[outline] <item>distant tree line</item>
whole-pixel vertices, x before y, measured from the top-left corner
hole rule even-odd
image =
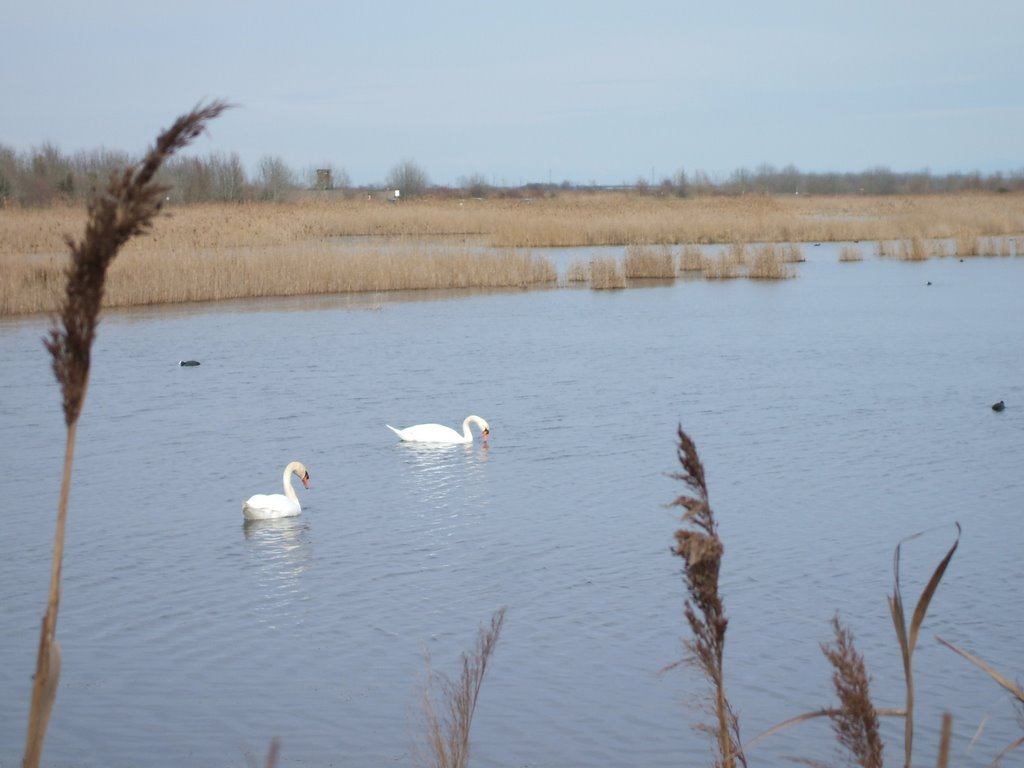
[[[159,182],[170,188],[169,195],[175,202],[239,202],[257,200],[280,200],[301,189],[327,188],[344,192],[351,186],[347,172],[329,166],[311,170],[304,174],[297,173],[278,157],[266,156],[258,163],[255,176],[248,175],[238,155],[234,153],[199,156],[177,156],[165,163],[158,175]],[[137,160],[123,152],[103,150],[66,155],[50,143],[25,153],[20,153],[0,144],[0,206],[13,202],[28,206],[40,206],[86,199],[94,189],[105,187],[111,173],[119,172]]]
[[[932,174],[928,169],[914,172],[896,172],[882,166],[859,172],[803,172],[791,165],[780,168],[765,164],[753,170],[740,168],[721,180],[701,171],[689,173],[682,169],[658,181],[641,177],[632,182],[618,185],[577,184],[566,180],[560,183],[528,183],[512,187],[489,183],[480,173],[461,177],[455,187],[431,185],[428,175],[413,160],[403,160],[390,169],[382,186],[354,187],[347,173],[328,164],[298,174],[279,157],[265,156],[259,163],[254,176],[248,175],[238,155],[234,153],[172,158],[160,171],[160,181],[171,188],[169,194],[175,202],[237,202],[259,200],[280,201],[299,192],[312,190],[345,196],[374,194],[388,189],[387,199],[397,200],[424,195],[455,197],[536,197],[572,191],[626,190],[636,194],[682,197],[757,194],[866,195],[933,194],[969,191],[1024,192],[1024,168],[1010,173],[960,173]],[[92,190],[104,186],[111,173],[131,165],[135,159],[124,153],[105,149],[67,155],[50,143],[21,154],[0,143],[0,206],[11,203],[40,206],[86,199]]]

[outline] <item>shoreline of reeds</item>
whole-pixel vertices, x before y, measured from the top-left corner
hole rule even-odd
[[[553,247],[622,246],[627,250],[621,263],[574,268],[568,276],[569,283],[586,280],[597,270],[593,289],[625,287],[629,279],[672,279],[680,272],[702,271],[705,278],[785,279],[801,242],[877,243],[876,255],[919,261],[933,256],[1024,255],[1024,195],[980,193],[901,197],[823,197],[754,195],[736,198],[662,198],[611,193],[569,194],[530,200],[422,199],[391,203],[362,199],[303,199],[290,202],[171,204],[155,230],[128,243],[112,274],[104,306],[117,307],[263,297],[452,288],[511,288],[554,284],[558,276],[547,258],[533,251]],[[66,233],[80,230],[87,212],[78,207],[0,209],[0,316],[52,312],[61,283]],[[716,244],[723,246],[717,257],[705,255],[700,248]],[[840,260],[858,260],[851,249]]]

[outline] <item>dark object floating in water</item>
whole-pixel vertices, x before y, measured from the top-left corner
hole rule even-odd
[[[184,367],[189,366],[199,366],[201,362],[194,360],[182,360],[184,361],[179,361],[179,365]]]
[[[932,283],[931,281],[927,281],[927,285],[929,286],[933,284]]]
[[[1005,407],[1004,401],[1001,400],[996,403],[992,405],[992,410],[999,412],[1004,411]]]

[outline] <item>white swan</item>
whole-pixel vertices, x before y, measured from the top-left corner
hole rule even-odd
[[[469,424],[476,424],[481,431],[482,440],[486,442],[489,435],[489,425],[483,418],[471,414],[463,421],[463,430],[461,434],[449,427],[438,424],[422,424],[400,429],[385,425],[404,441],[415,442],[468,444],[473,442],[473,437]]]
[[[283,483],[285,494],[256,494],[249,498],[243,505],[243,515],[248,520],[263,520],[283,518],[299,515],[302,510],[289,476],[293,474],[301,479],[304,487],[309,488],[309,474],[304,464],[298,461],[292,461],[286,467],[283,474]]]

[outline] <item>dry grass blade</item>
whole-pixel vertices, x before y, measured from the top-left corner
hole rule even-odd
[[[841,704],[836,714],[831,715],[833,729],[840,743],[847,748],[861,768],[881,768],[883,747],[879,731],[878,717],[870,698],[869,681],[863,658],[854,647],[852,633],[841,625],[837,615],[832,621],[835,637],[834,645],[822,644],[822,651],[833,667],[833,683]]]
[[[52,330],[45,344],[53,359],[53,370],[62,389],[64,415],[67,428],[63,474],[52,560],[47,608],[42,622],[23,761],[23,768],[36,768],[41,758],[46,729],[58,686],[60,650],[55,637],[60,596],[60,583],[69,492],[77,423],[88,385],[91,350],[98,324],[108,267],[118,251],[129,238],[146,230],[161,207],[164,188],[154,183],[154,177],[164,160],[203,132],[206,123],[228,108],[226,104],[216,102],[206,107],[199,107],[177,120],[171,128],[163,132],[141,163],[111,177],[106,191],[94,197],[88,205],[88,220],[82,241],[67,240],[71,255],[64,300],[60,309],[59,326]]]
[[[717,533],[717,525],[709,502],[703,467],[693,441],[679,425],[677,456],[683,470],[671,476],[681,481],[691,490],[673,501],[671,506],[682,507],[685,511],[682,517],[683,527],[676,531],[676,544],[673,553],[684,560],[684,576],[689,596],[683,611],[694,638],[685,642],[691,661],[702,671],[712,687],[715,722],[709,729],[714,734],[719,754],[720,765],[731,768],[738,762],[746,767],[746,759],[741,747],[738,720],[726,697],[723,668],[725,637],[728,622],[718,588],[718,579],[724,547]]]
[[[743,749],[747,749],[773,735],[789,728],[818,718],[825,717],[833,718],[840,714],[840,710],[836,708],[823,708],[794,716],[763,731],[743,744]],[[905,710],[898,708],[878,708],[873,711],[880,717],[905,717]]]
[[[1024,688],[1010,680],[993,668],[974,655],[950,642],[936,636],[937,641],[954,651],[983,670],[995,681],[1009,692],[1016,700],[1019,705],[1024,705]],[[1000,752],[993,764],[998,765],[1004,756],[1024,744],[1024,737],[1014,741]]]
[[[993,761],[992,765],[997,766],[1001,765],[1003,758],[1011,752],[1024,745],[1024,737],[1021,737],[1010,744],[999,753]]]
[[[937,762],[937,768],[948,768],[949,764],[949,756],[952,732],[952,715],[948,712],[943,715],[941,730],[939,754]]]
[[[973,663],[985,672],[1008,691],[1022,704],[1024,704],[1024,688],[1014,683],[974,655],[945,640],[940,637],[936,636],[936,640]]]
[[[274,736],[269,746],[265,764],[265,768],[276,768],[279,760],[280,752],[280,739]]]
[[[898,544],[894,554],[894,593],[889,599],[889,606],[900,645],[905,677],[906,697],[905,742],[905,767],[910,768],[913,742],[913,727],[914,689],[912,667],[912,657],[916,644],[919,631],[932,598],[958,545],[961,529],[956,523],[957,535],[956,540],[935,570],[922,592],[914,611],[908,633],[900,586],[899,568],[901,547],[906,542],[917,538],[920,534],[909,537]]]
[[[462,654],[462,675],[457,684],[444,677],[440,679],[447,714],[438,714],[433,701],[429,684],[424,693],[424,713],[426,718],[429,741],[432,753],[430,761],[435,768],[465,768],[468,764],[470,730],[473,716],[488,663],[499,638],[506,610],[502,607],[492,616],[489,628],[480,630],[474,654]]]

